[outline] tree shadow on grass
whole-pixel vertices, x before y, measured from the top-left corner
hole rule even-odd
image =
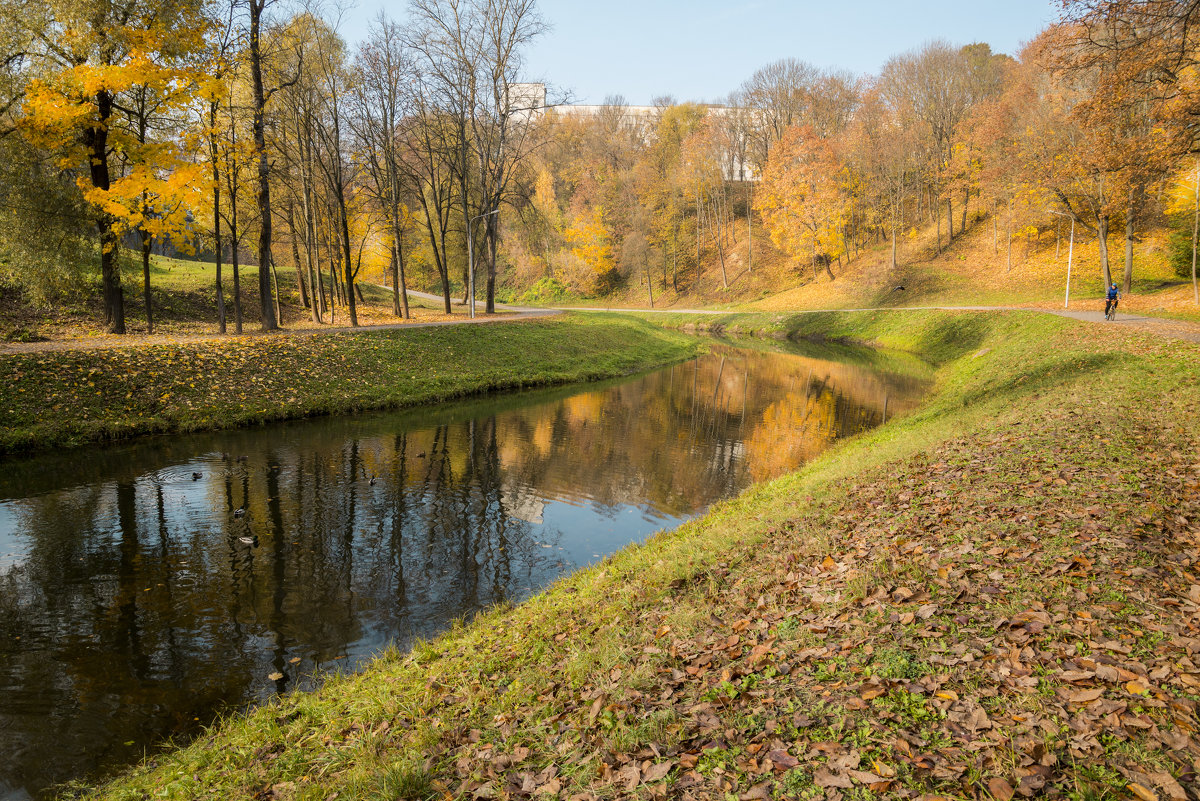
[[[1030,396],[1042,394],[1102,375],[1122,357],[1120,353],[1081,354],[1076,352],[1031,363],[1018,370],[1005,369],[1003,380],[987,380],[958,396],[955,400],[963,407],[988,402],[1002,402],[1011,404],[1028,400]]]

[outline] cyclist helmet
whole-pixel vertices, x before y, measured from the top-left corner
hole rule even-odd
[[[1114,283],[1112,283],[1110,288],[1115,289],[1117,289],[1117,285]]]

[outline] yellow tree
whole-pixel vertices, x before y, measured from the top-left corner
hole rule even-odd
[[[139,88],[151,87],[161,93],[175,95],[196,82],[189,55],[203,50],[205,26],[198,0],[51,0],[41,4],[7,3],[3,23],[25,27],[35,48],[29,65],[33,76],[22,102],[22,127],[41,144],[59,151],[63,167],[77,171],[79,184],[92,208],[99,235],[106,326],[111,333],[125,333],[124,304],[116,253],[123,232],[147,218],[143,192],[164,198],[176,196],[184,173],[176,173],[178,151],[159,142],[139,142],[130,99]],[[179,217],[165,214],[156,226],[172,225]],[[114,159],[121,153],[126,174],[118,175]]]
[[[762,187],[755,199],[755,206],[762,216],[777,247],[797,259],[803,254],[811,255],[814,281],[818,264],[823,265],[831,281],[834,277],[829,262],[845,252],[842,220],[847,208],[841,185],[843,168],[827,140],[820,138],[809,128],[790,128],[772,152],[762,176]]]
[[[602,207],[594,206],[589,215],[581,215],[564,231],[564,236],[572,246],[572,253],[582,262],[591,268],[594,290],[603,293],[609,291],[617,277],[616,265],[612,245],[612,236],[605,222]]]

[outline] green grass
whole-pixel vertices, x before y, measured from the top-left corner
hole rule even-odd
[[[101,799],[177,798],[500,797],[525,783],[558,797],[652,795],[727,798],[760,786],[767,796],[818,797],[831,772],[854,784],[844,795],[983,797],[989,781],[1033,781],[1066,798],[1123,797],[1137,770],[1186,782],[1155,736],[1197,730],[1196,690],[1178,677],[1188,651],[1190,565],[1200,532],[1196,455],[1200,434],[1200,347],[1031,313],[932,313],[736,318],[742,330],[787,330],[888,344],[925,355],[938,365],[938,390],[919,411],[836,447],[809,466],[715,506],[707,515],[565,579],[519,607],[494,610],[406,654],[386,653],[362,674],[331,678],[319,692],[291,695],[244,716],[234,716],[195,741],[93,791]],[[1153,688],[1134,697],[1125,677],[1068,679],[1062,673],[1112,662]],[[1091,686],[1104,690],[1099,712],[1068,698]],[[864,772],[883,778],[883,789],[868,792]],[[1041,613],[1046,626],[1021,628]],[[630,791],[651,770],[653,781]]]
[[[116,439],[151,433],[222,429],[293,418],[418,405],[485,392],[613,377],[678,360],[696,352],[696,341],[642,322],[612,317],[577,316],[558,319],[482,325],[255,337],[176,344],[0,355],[0,453]]]

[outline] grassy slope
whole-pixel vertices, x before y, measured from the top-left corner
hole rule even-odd
[[[151,256],[151,278],[156,334],[170,335],[216,333],[215,263]],[[85,338],[104,336],[99,285],[92,290],[49,306],[37,306],[12,288],[0,287],[0,341],[31,341]],[[295,269],[278,267],[282,323],[287,328],[312,327],[311,312],[301,306]],[[392,294],[388,288],[364,281],[358,285],[364,299],[357,304],[361,324],[403,322],[391,314]],[[140,261],[137,272],[124,273],[126,324],[130,335],[144,335],[146,330]],[[257,266],[239,267],[244,325],[246,331],[256,331],[260,322]],[[233,275],[228,264],[223,265],[223,276],[229,331],[234,330]],[[410,297],[410,305],[414,317],[437,319],[441,314],[440,304]],[[333,326],[349,325],[345,309],[339,306],[334,309]]]
[[[599,317],[578,317],[540,321],[451,327],[206,340],[201,342],[87,350],[0,355],[0,453],[153,433],[227,428],[283,419],[421,404],[487,391],[615,376],[680,359],[694,352],[695,344],[689,339],[634,320]]]
[[[217,726],[205,737],[97,791],[99,798],[328,798],[523,797],[868,798],[872,795],[999,798],[1043,792],[1077,798],[1183,798],[1185,785],[1195,793],[1200,672],[1193,660],[1200,589],[1193,571],[1200,537],[1197,448],[1200,433],[1199,348],[1028,313],[969,315],[809,315],[800,334],[833,333],[923,352],[939,365],[939,392],[920,412],[839,447],[808,467],[717,506],[706,516],[567,579],[517,609],[499,609],[405,655],[386,654],[370,669]]]
[[[729,287],[723,287],[715,248],[706,249],[698,276],[688,276],[681,295],[656,285],[656,308],[746,308],[760,311],[952,305],[1062,307],[1067,268],[1067,241],[1056,242],[1053,231],[1043,233],[1039,239],[1014,238],[1010,268],[1002,229],[994,242],[991,218],[977,219],[947,247],[937,248],[935,226],[925,225],[900,241],[897,270],[890,269],[890,244],[874,244],[856,254],[850,264],[833,266],[835,280],[831,282],[822,269],[815,277],[807,261],[793,262],[774,248],[765,230],[756,225],[754,233],[754,273],[746,272],[748,245],[744,220],[733,227],[736,236],[725,257]],[[1175,276],[1169,266],[1164,231],[1152,231],[1134,246],[1134,291],[1123,303],[1127,310],[1200,322],[1190,283]],[[1095,309],[1102,296],[1097,241],[1078,231],[1072,273],[1072,309]],[[640,277],[611,298],[582,300],[577,305],[647,306],[645,282]],[[1114,237],[1110,243],[1111,266],[1119,281],[1124,269],[1122,240]]]

